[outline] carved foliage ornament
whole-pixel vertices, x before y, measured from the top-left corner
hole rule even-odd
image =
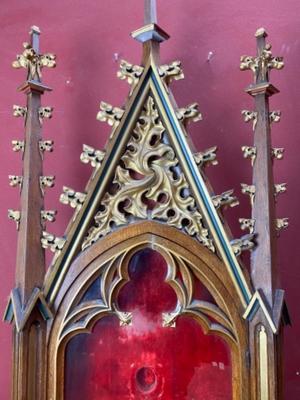
[[[85,193],[77,192],[71,188],[64,186],[63,188],[63,192],[60,197],[60,203],[69,205],[73,208],[76,208],[78,212],[79,211],[85,201],[86,195]]]
[[[28,73],[27,80],[36,80],[40,81],[42,75],[40,70],[44,67],[54,68],[56,65],[56,56],[50,53],[42,54],[38,54],[32,47],[30,43],[23,43],[24,50],[22,54],[18,55],[16,61],[13,62],[12,65],[14,68],[23,68],[28,69]]]
[[[180,170],[179,163],[173,150],[170,146],[153,99],[149,97],[146,103],[125,151],[116,170],[113,182],[107,193],[105,194],[95,218],[95,225],[90,229],[82,247],[84,249],[93,244],[96,240],[112,231],[114,227],[124,225],[133,219],[156,219],[183,230],[190,235],[194,237],[214,252],[214,245],[208,235],[208,231],[203,225],[202,216],[197,209],[195,201],[190,192],[186,179]]]
[[[129,96],[131,96],[138,83],[141,76],[143,74],[144,68],[138,65],[135,65],[131,64],[124,60],[122,60],[120,64],[120,69],[117,73],[117,77],[121,79],[122,80],[127,80],[127,81],[131,87],[130,91]]]
[[[281,70],[284,66],[283,57],[273,57],[271,50],[271,45],[267,44],[263,50],[261,55],[257,57],[247,56],[241,56],[240,70],[249,70],[253,71],[255,83],[268,81],[269,70],[274,69]]]
[[[176,60],[169,64],[160,66],[158,69],[159,74],[162,79],[166,85],[169,85],[172,81],[173,80],[180,80],[184,78],[184,76],[180,61]]]
[[[210,165],[216,165],[218,164],[217,155],[216,157],[217,146],[215,146],[208,149],[203,152],[199,152],[195,154],[194,153],[194,158],[197,165],[201,168],[203,168]]]
[[[80,160],[85,164],[86,164],[90,163],[92,167],[96,168],[100,167],[104,157],[105,153],[104,151],[94,149],[93,147],[84,144],[83,146],[83,150],[80,156]]]
[[[66,241],[66,239],[62,237],[57,237],[54,235],[47,232],[43,231],[41,242],[42,246],[44,249],[48,249],[55,253],[55,259],[58,257],[62,250]]]
[[[24,141],[14,140],[12,142],[12,148],[14,152],[20,152],[20,151],[24,152],[25,144],[25,142]]]

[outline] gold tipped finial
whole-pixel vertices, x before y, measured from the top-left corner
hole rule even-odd
[[[268,36],[267,32],[265,28],[262,27],[258,29],[257,30],[255,34],[255,37],[258,38],[262,37],[266,37]]]
[[[41,32],[40,28],[38,26],[34,25],[32,26],[31,27],[29,33],[30,34],[34,34],[32,33],[38,34],[42,33]]]

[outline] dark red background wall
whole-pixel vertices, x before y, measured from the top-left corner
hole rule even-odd
[[[282,286],[285,290],[294,327],[286,329],[285,346],[285,367],[286,399],[295,400],[300,399],[300,320],[299,316],[300,288],[300,247],[297,242],[300,225],[299,199],[300,195],[299,179],[300,87],[300,4],[299,0],[225,0],[158,0],[160,25],[171,34],[171,40],[162,46],[162,62],[180,59],[183,63],[186,79],[173,84],[173,91],[180,107],[197,100],[203,115],[203,121],[190,127],[189,132],[198,150],[218,144],[220,165],[209,169],[208,175],[217,193],[234,187],[238,194],[242,205],[226,213],[235,236],[241,235],[237,222],[239,217],[248,217],[250,213],[248,199],[239,193],[240,183],[252,180],[250,162],[242,157],[240,146],[252,144],[252,129],[242,121],[240,110],[252,107],[252,99],[242,91],[252,80],[251,72],[239,72],[239,57],[243,54],[255,54],[255,43],[253,35],[257,28],[263,26],[268,30],[275,55],[283,55],[286,63],[285,70],[272,73],[272,81],[282,92],[271,101],[271,108],[283,110],[282,122],[273,128],[273,145],[286,148],[285,159],[274,164],[276,182],[288,182],[288,193],[279,197],[278,217],[290,217],[290,228],[282,233],[278,242],[279,262]],[[22,137],[22,121],[12,117],[12,104],[24,104],[24,97],[15,88],[24,80],[24,70],[12,70],[11,63],[22,49],[22,42],[28,39],[27,33],[31,25],[38,25],[42,31],[42,50],[56,52],[58,59],[57,70],[44,70],[44,81],[55,90],[44,97],[44,105],[55,106],[54,118],[44,124],[44,136],[55,140],[55,152],[45,157],[45,174],[56,174],[56,187],[47,191],[46,202],[48,209],[58,209],[58,221],[46,229],[61,236],[73,211],[59,204],[58,199],[63,184],[82,191],[91,171],[89,167],[81,164],[79,160],[82,144],[85,143],[101,149],[104,145],[109,131],[106,125],[95,121],[100,99],[121,106],[128,90],[127,84],[117,80],[116,73],[120,57],[138,64],[141,52],[140,45],[129,37],[128,33],[142,25],[143,0],[26,0],[1,0],[0,5],[0,158],[1,162],[0,179],[0,250],[1,254],[0,313],[4,310],[10,290],[14,284],[15,254],[17,236],[14,224],[6,218],[8,208],[19,208],[19,191],[8,186],[8,174],[21,174],[20,155],[12,153],[10,141]],[[0,323],[0,400],[9,399],[11,358],[11,327]],[[213,53],[212,60],[207,61],[209,51]]]

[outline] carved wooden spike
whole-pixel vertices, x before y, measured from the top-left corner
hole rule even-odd
[[[232,196],[234,190],[231,190],[224,192],[220,195],[214,196],[213,195],[212,200],[216,209],[218,209],[222,207],[228,207],[226,206],[234,207],[238,205],[239,204],[239,200],[234,196]]]
[[[218,160],[216,158],[217,145],[208,149],[203,152],[199,152],[195,154],[194,153],[194,158],[197,165],[201,168],[203,168],[210,165],[216,165],[218,164]]]
[[[202,116],[198,108],[199,107],[197,103],[193,103],[188,106],[184,108],[179,108],[176,113],[177,117],[179,121],[186,125],[191,122],[196,122],[202,120]]]
[[[23,107],[18,105],[13,105],[13,116],[17,117],[21,117],[25,118],[27,113],[27,107]]]
[[[257,151],[256,147],[248,146],[243,146],[242,149],[244,158],[248,158],[251,159],[251,164],[253,167],[256,157]]]
[[[9,209],[8,212],[8,218],[16,222],[16,227],[17,231],[19,229],[19,225],[21,216],[21,212],[17,210],[15,210]]]
[[[72,208],[76,208],[78,212],[79,211],[83,204],[85,200],[86,196],[86,194],[74,191],[73,189],[64,186],[63,188],[63,192],[60,197],[60,201],[62,204],[66,204],[71,206]]]
[[[242,112],[241,112],[244,118],[244,121],[247,123],[251,121],[253,122],[253,130],[255,130],[257,123],[257,119],[258,113],[256,111],[242,110]]]
[[[12,65],[14,68],[24,68],[28,70],[28,74],[27,79],[30,80],[36,80],[40,81],[42,76],[41,69],[44,67],[54,68],[56,65],[56,56],[50,53],[42,54],[38,54],[33,48],[31,44],[25,42],[23,44],[24,50],[22,54],[18,55],[16,61],[13,62]]]
[[[122,80],[127,80],[127,81],[131,87],[131,88],[129,95],[130,97],[138,84],[140,78],[143,73],[144,69],[144,67],[137,65],[135,65],[131,64],[124,60],[121,60],[120,67],[120,71],[117,72],[117,77],[121,79]]]
[[[96,168],[100,167],[102,162],[105,155],[104,151],[97,150],[90,146],[84,144],[83,147],[83,151],[80,156],[80,160],[85,164],[86,164],[90,163],[92,167]]]
[[[45,191],[44,189],[47,188],[45,187],[52,188],[54,186],[55,182],[55,176],[41,176],[40,179],[40,186],[42,194],[44,195]]]
[[[42,248],[49,249],[57,255],[61,252],[66,241],[66,239],[61,237],[56,237],[56,236],[44,231],[43,230],[43,235],[41,239]]]
[[[169,64],[160,66],[158,69],[159,74],[162,79],[166,85],[169,85],[173,80],[177,80],[184,79],[184,76],[180,61],[176,60]]]
[[[12,146],[13,146],[12,148],[14,152],[18,152],[20,151],[24,152],[25,144],[25,142],[23,141],[16,140],[12,140]]]
[[[39,121],[42,126],[44,118],[48,119],[52,119],[53,107],[47,106],[45,107],[40,107],[38,112],[39,116]]]
[[[241,254],[242,252],[247,250],[251,250],[255,247],[255,243],[254,241],[255,235],[253,234],[248,234],[238,239],[232,240],[231,243],[232,248],[236,256],[242,255]]]
[[[255,220],[253,219],[248,219],[240,218],[239,221],[241,229],[242,230],[246,230],[248,229],[250,234],[254,233],[255,224]]]
[[[45,152],[52,152],[54,147],[54,141],[52,140],[43,140],[39,142],[39,148],[41,155],[42,159],[43,157]]]
[[[285,149],[283,148],[272,148],[272,158],[276,158],[275,159],[279,160],[283,159]]]
[[[270,124],[271,123],[276,123],[280,122],[281,116],[281,111],[273,111],[269,113]]]
[[[274,187],[274,195],[275,197],[286,192],[287,190],[287,183],[283,183],[279,184],[275,184]]]
[[[54,222],[56,220],[56,216],[57,212],[56,210],[42,210],[41,213],[41,217],[42,223],[49,222]]]
[[[255,191],[256,191],[255,185],[249,185],[242,183],[241,184],[241,192],[244,194],[248,195],[250,198],[251,205],[253,206],[254,199],[255,195]]]
[[[18,186],[21,187],[22,185],[23,178],[24,177],[20,176],[9,175],[10,186],[14,187]]]
[[[279,231],[283,229],[284,229],[288,228],[289,224],[289,218],[283,218],[281,219],[276,219],[276,229]]]

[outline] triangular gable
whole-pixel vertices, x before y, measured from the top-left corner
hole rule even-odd
[[[140,113],[150,93],[153,97],[163,124],[168,133],[171,147],[174,149],[193,196],[213,240],[216,250],[223,260],[232,279],[242,303],[246,306],[249,302],[251,297],[251,291],[245,278],[226,232],[208,190],[202,177],[188,143],[184,128],[178,120],[169,91],[159,75],[155,62],[151,61],[145,68],[140,80],[128,102],[125,111],[113,136],[108,143],[105,156],[101,165],[86,187],[86,197],[83,205],[68,227],[66,234],[66,242],[61,252],[49,270],[45,284],[45,296],[52,302],[70,264],[78,252],[89,227],[93,224],[93,220],[100,202],[103,198],[108,184],[112,179],[117,166],[122,156]]]

